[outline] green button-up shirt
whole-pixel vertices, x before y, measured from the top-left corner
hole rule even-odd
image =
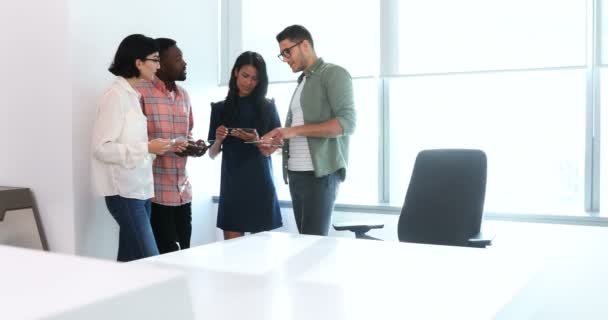
[[[306,76],[306,81],[302,90],[300,100],[305,124],[312,124],[321,123],[336,118],[342,127],[342,135],[334,138],[325,138],[307,137],[312,161],[316,178],[340,171],[342,182],[345,178],[347,165],[348,164],[349,136],[355,131],[356,117],[353,94],[352,79],[349,73],[342,67],[324,62],[320,57],[312,66],[308,68],[300,78]],[[287,139],[283,148],[283,176],[286,184],[288,183],[287,166],[289,155],[289,143]],[[290,127],[292,123],[292,115],[290,107],[285,127]]]

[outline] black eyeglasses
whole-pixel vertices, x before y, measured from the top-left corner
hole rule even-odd
[[[160,63],[160,59],[158,58],[146,58],[142,60],[145,61],[151,61],[156,63]]]
[[[291,57],[291,50],[302,43],[304,41],[302,40],[295,44],[281,51],[277,56],[281,61],[285,61]]]

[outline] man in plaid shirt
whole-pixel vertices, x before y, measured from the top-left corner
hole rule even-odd
[[[171,152],[156,157],[153,164],[154,186],[155,195],[152,199],[151,224],[160,254],[189,248],[192,229],[192,214],[191,210],[192,190],[186,171],[187,156],[179,156],[173,153],[183,151],[188,143],[182,139],[191,138],[193,119],[190,100],[186,91],[174,82],[186,80],[186,64],[181,51],[174,40],[165,38],[160,38],[155,40],[160,47],[160,68],[156,74],[157,78],[152,81],[142,81],[136,88],[142,96],[142,107],[147,119],[148,134],[150,139],[158,138],[173,139],[177,140]]]

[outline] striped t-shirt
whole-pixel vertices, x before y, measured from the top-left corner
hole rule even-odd
[[[293,171],[314,171],[314,170],[309,147],[307,137],[298,136],[290,139],[289,143],[289,147],[288,170]],[[300,101],[301,94],[307,78],[305,76],[297,88],[291,103],[290,110],[292,114],[292,122],[291,126],[296,126],[303,125],[304,121],[302,107]]]

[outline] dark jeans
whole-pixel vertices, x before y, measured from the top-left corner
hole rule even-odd
[[[189,248],[192,230],[192,222],[191,203],[178,206],[168,206],[152,203],[152,209],[151,222],[158,249],[161,254]]]
[[[340,176],[338,172],[317,178],[312,171],[288,171],[289,185],[295,219],[300,234],[319,235],[327,236],[331,220],[331,216],[334,206],[340,182]]]
[[[119,236],[118,261],[125,262],[152,256],[159,254],[154,238],[150,222],[150,200],[142,200],[126,198],[117,195],[115,196],[109,196],[105,197],[106,204],[108,209],[119,225]]]

